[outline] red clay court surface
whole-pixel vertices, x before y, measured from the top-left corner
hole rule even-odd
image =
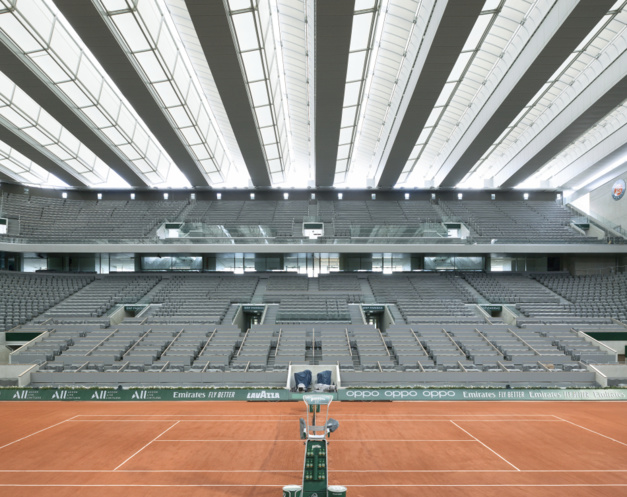
[[[304,446],[298,438],[299,418],[305,415],[304,403],[203,402],[114,402],[15,402],[0,402],[0,494],[15,497],[38,495],[154,497],[177,496],[281,497],[284,484],[301,484]],[[347,497],[443,496],[486,497],[496,496],[579,497],[627,495],[627,402],[427,402],[359,403],[333,402],[330,415],[340,421],[340,428],[332,436],[329,451],[329,483],[347,486]]]

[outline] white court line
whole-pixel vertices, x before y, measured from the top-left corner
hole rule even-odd
[[[99,419],[97,420],[73,419],[72,422],[83,423],[87,423],[91,422],[98,423],[105,423],[128,422],[159,422],[164,423],[176,421],[180,422],[185,420],[165,419],[161,420],[153,419],[131,419],[127,420],[123,419],[117,420],[105,420]]]
[[[470,436],[482,445],[500,458],[518,471],[520,471],[520,469],[518,468],[510,462],[495,451],[482,442],[474,436],[451,420],[452,425],[453,424]]]
[[[496,473],[564,473],[568,474],[587,473],[627,473],[627,469],[611,470],[604,469],[592,470],[524,470],[502,469],[453,470],[441,469],[417,470],[383,470],[377,469],[356,470],[352,469],[340,470],[333,469],[332,473],[366,473],[370,474],[377,473],[383,474],[398,473],[485,473],[489,474]],[[40,470],[24,469],[11,469],[9,470],[0,470],[0,473],[53,473],[57,474],[66,473],[92,473],[96,474],[103,473],[149,473],[252,473],[295,473],[302,474],[302,469],[250,470],[184,470],[170,470],[166,469],[152,470],[147,469],[135,470],[62,470],[58,469],[50,470],[44,469]]]
[[[564,419],[557,416],[553,416],[556,418],[561,421],[563,421],[570,424],[595,434],[608,439],[614,442],[618,443],[622,445],[627,446],[627,443],[625,443],[610,437],[597,432],[585,427]]]
[[[26,436],[9,443],[6,444],[2,446],[0,446],[0,449],[2,449],[9,446],[21,441],[50,429],[65,423],[69,421],[72,421],[76,416],[72,417],[65,420],[38,431]]]
[[[196,487],[243,487],[247,488],[264,487],[280,488],[286,484],[174,484],[13,484],[9,483],[7,484],[0,484],[0,487],[53,487],[108,488],[112,487],[116,488],[138,487],[145,488],[161,487],[168,488],[172,487],[176,488],[187,487],[191,488]],[[435,487],[445,487],[456,488],[477,487],[481,488],[486,487],[525,488],[562,487],[566,488],[577,487],[591,488],[604,487],[627,487],[627,484],[602,484],[585,483],[581,484],[394,484],[393,487],[408,487],[412,488]],[[355,488],[360,488],[381,487],[390,488],[390,484],[374,484],[368,485],[361,484],[357,485],[345,485],[348,489]]]
[[[450,421],[476,422],[486,423],[487,422],[518,422],[516,423],[525,422],[557,422],[560,420],[550,419],[492,419],[483,419],[479,420],[473,419],[459,419],[455,418]]]
[[[161,436],[177,425],[180,421],[178,421],[175,423],[149,442],[143,447],[136,452],[115,468],[114,467],[114,471],[118,470],[120,467],[127,463],[127,462],[138,454],[155,441]]]
[[[301,443],[304,441],[299,439],[287,440],[267,439],[269,440],[259,439],[246,440],[240,439],[167,439],[155,440],[155,442],[161,443],[176,442],[205,442],[209,443],[216,442],[246,442],[244,443],[259,442],[267,443],[282,442]],[[473,443],[477,440],[467,439],[373,439],[367,440],[359,439],[355,440],[345,439],[334,439],[331,443],[350,442],[364,443],[393,442],[471,442]]]
[[[226,418],[241,417],[245,418],[258,417],[266,418],[270,416],[274,416],[287,419],[298,419],[300,415],[294,414],[274,414],[270,413],[266,415],[228,414],[88,414],[78,415],[75,417],[182,417],[219,417]],[[391,418],[396,417],[428,418],[432,417],[449,418],[452,416],[463,417],[555,417],[550,414],[452,414],[413,414],[409,413],[403,414],[389,414],[381,413],[377,414],[359,413],[340,413],[344,416],[351,416],[366,417],[370,416],[389,417]]]
[[[106,420],[98,419],[85,419],[71,420],[75,422],[160,422],[175,421],[187,423],[197,422],[198,423],[221,423],[226,421],[230,424],[239,423],[274,423],[291,422],[300,418],[288,419],[262,419],[258,420],[244,419],[239,420],[235,419],[232,420],[225,416],[225,419],[196,419],[192,420],[182,419],[137,419],[133,420],[117,419],[110,419]],[[447,423],[453,420],[467,422],[511,422],[557,422],[560,420],[552,419],[547,420],[533,419],[483,419],[479,420],[460,418],[455,417],[449,418],[445,419],[418,419],[414,418],[404,419],[391,419],[387,418],[379,419],[342,419],[342,423],[359,422],[368,422],[372,421],[381,422],[385,421],[406,422],[426,421],[434,423]]]

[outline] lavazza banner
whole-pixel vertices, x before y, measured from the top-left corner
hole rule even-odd
[[[339,391],[339,400],[344,401],[448,401],[481,400],[492,401],[499,400],[512,401],[519,400],[523,401],[540,400],[627,400],[627,390],[615,389],[582,389],[574,390],[552,389],[437,389],[348,389]]]

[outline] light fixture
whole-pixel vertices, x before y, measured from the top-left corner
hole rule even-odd
[[[62,192],[62,197],[63,199],[67,199],[67,192]]]
[[[491,200],[495,200],[496,198],[496,196],[493,192],[491,195]]]
[[[135,200],[135,193],[130,193],[130,198],[131,200]]]
[[[343,199],[343,193],[338,193],[338,199],[341,200]]]
[[[196,200],[196,193],[191,193],[190,196],[190,200]]]
[[[457,196],[458,200],[462,200],[463,199],[463,195],[462,193],[458,193]]]
[[[221,200],[222,198],[222,194],[220,193],[216,193],[216,196],[217,200]]]
[[[410,199],[410,195],[409,193],[405,193],[404,196],[405,200],[409,200]]]
[[[169,196],[169,193],[163,193],[163,196],[164,200],[168,200]]]
[[[526,200],[530,199],[529,198],[529,193],[524,193],[523,195],[523,199]]]
[[[311,193],[310,195],[310,199],[313,200],[317,199],[316,198],[316,194],[315,193]]]
[[[97,193],[97,198],[98,200],[102,200],[102,193]]]
[[[289,193],[285,192],[284,191],[283,196],[284,200],[288,200],[289,196]]]
[[[255,198],[255,193],[250,193],[250,200],[254,200]]]
[[[371,194],[371,199],[374,200],[376,200],[376,194],[374,193]]]

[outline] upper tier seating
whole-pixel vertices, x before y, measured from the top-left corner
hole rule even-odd
[[[120,242],[156,241],[158,226],[167,221],[185,223],[181,232],[189,238],[259,238],[302,239],[302,223],[306,220],[318,220],[325,223],[325,238],[362,240],[367,239],[391,240],[400,238],[446,239],[450,242],[464,243],[460,238],[450,238],[442,220],[461,222],[471,231],[468,240],[474,243],[580,243],[601,242],[597,238],[585,236],[570,226],[571,220],[577,216],[568,209],[550,201],[441,201],[439,206],[425,200],[390,201],[382,200],[316,200],[311,204],[305,200],[88,200],[61,199],[14,193],[2,193],[3,214],[19,221],[10,236],[59,243],[79,240],[89,243],[105,240]]]
[[[3,195],[3,207],[6,215],[20,218],[20,236],[25,238],[43,240],[56,243],[66,243],[71,240],[81,240],[85,242],[100,240],[114,241],[144,239],[155,235],[157,227],[165,221],[175,219],[188,203],[179,201],[92,201],[48,198],[11,193]]]
[[[504,201],[443,201],[439,204],[448,213],[468,226],[475,241],[479,243],[577,243],[599,242],[596,238],[586,237],[569,226],[571,218],[576,217],[564,207],[552,202]]]

